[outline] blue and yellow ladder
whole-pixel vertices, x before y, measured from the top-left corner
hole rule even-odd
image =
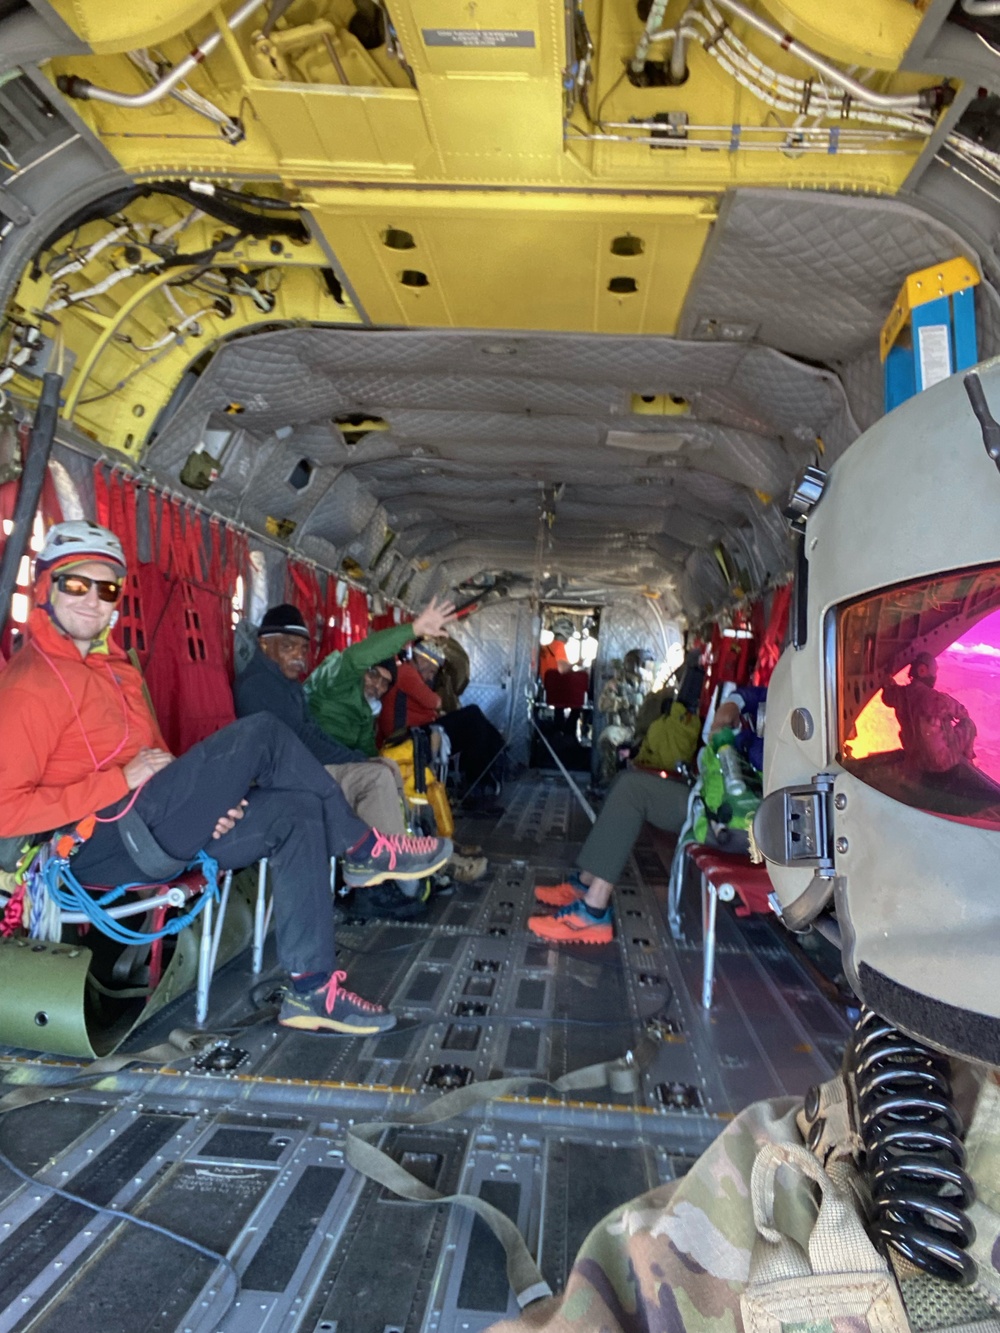
[[[978,361],[974,296],[974,288],[981,280],[974,266],[968,259],[958,257],[911,274],[906,278],[880,333],[880,356],[884,369],[885,409],[887,413],[902,402],[952,374],[975,365]]]

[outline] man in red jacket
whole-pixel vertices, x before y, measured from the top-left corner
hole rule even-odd
[[[421,727],[435,721],[448,735],[454,753],[458,754],[462,776],[468,788],[473,788],[503,750],[504,738],[476,705],[466,705],[446,714],[441,712],[442,698],[433,688],[446,659],[444,649],[431,639],[421,639],[413,646],[413,663],[399,662],[396,682],[384,697],[379,718],[379,739],[381,745],[391,734],[404,728]],[[500,813],[484,792],[480,796],[485,799],[483,813]]]
[[[169,753],[145,698],[141,676],[109,636],[127,568],[122,548],[114,534],[83,519],[54,526],[36,562],[35,608],[29,619],[24,646],[0,675],[0,717],[5,741],[0,756],[0,836],[35,836],[72,829],[80,841],[73,857],[73,872],[86,884],[105,886],[162,879],[207,847],[223,869],[243,867],[266,855],[272,868],[278,955],[294,981],[278,1015],[281,1025],[311,1031],[374,1033],[394,1027],[395,1015],[341,987],[347,975],[336,970],[328,861],[333,854],[343,858],[345,880],[358,888],[390,879],[420,879],[441,867],[452,853],[449,840],[384,836],[358,819],[331,777],[288,727],[266,713],[240,719],[176,758]]]
[[[443,653],[434,645],[420,641],[414,649],[413,662],[401,661],[394,664],[396,675],[384,696],[377,723],[377,737],[379,745],[383,746],[390,736],[410,728],[425,726],[440,719],[442,698],[435,692],[418,665],[428,659],[434,663],[431,679],[444,660]]]

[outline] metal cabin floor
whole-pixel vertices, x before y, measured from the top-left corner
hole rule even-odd
[[[415,1109],[454,1084],[510,1073],[550,1076],[624,1054],[651,1022],[661,1038],[638,1095],[560,1101],[537,1085],[527,1096],[492,1103],[430,1130],[392,1130],[385,1146],[412,1171],[441,1191],[481,1193],[516,1219],[553,1287],[558,1289],[585,1233],[613,1206],[682,1172],[739,1108],[761,1097],[800,1093],[835,1069],[848,1028],[776,927],[760,919],[740,921],[720,905],[715,1006],[709,1015],[700,1009],[701,947],[696,883],[685,886],[686,939],[677,945],[664,924],[667,871],[651,846],[643,843],[616,896],[617,939],[609,946],[550,949],[525,932],[534,883],[561,878],[587,830],[586,821],[558,776],[536,773],[507,789],[502,819],[465,819],[457,840],[481,842],[491,859],[488,879],[432,901],[427,918],[415,923],[374,921],[340,927],[337,942],[353,989],[393,1005],[400,1028],[379,1039],[308,1036],[262,1021],[234,1038],[236,1069],[132,1070],[0,1119],[0,1150],[39,1179],[150,1219],[230,1255],[242,1277],[238,1300],[219,1322],[226,1286],[209,1260],[154,1234],[21,1184],[0,1167],[0,1333],[210,1333],[467,1333],[516,1312],[498,1242],[467,1209],[406,1203],[344,1166],[345,1125]],[[251,980],[247,953],[216,976],[208,1027],[217,1031],[248,1015]],[[10,1083],[65,1080],[77,1067],[0,1048],[0,1071]],[[138,1049],[193,1021],[193,997],[185,997],[131,1039]]]

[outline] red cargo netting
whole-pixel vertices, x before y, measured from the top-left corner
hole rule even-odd
[[[136,485],[134,480],[100,464],[95,467],[95,492],[98,521],[114,530],[122,541],[129,564],[129,576],[114,634],[124,649],[134,651],[143,670],[163,735],[175,755],[234,720],[231,684],[233,665],[232,609],[238,578],[248,576],[248,547],[245,535],[185,504]],[[139,516],[148,523],[150,561],[139,561]]]

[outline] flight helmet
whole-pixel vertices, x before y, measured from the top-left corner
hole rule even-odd
[[[835,462],[828,476],[810,468],[792,498],[798,556],[791,636],[769,683],[763,799],[753,829],[775,887],[773,903],[790,929],[818,928],[840,943],[845,971],[857,995],[875,1012],[918,1039],[951,1053],[1000,1065],[1000,989],[996,982],[1000,940],[1000,899],[996,886],[1000,845],[1000,478],[960,376],[954,376],[911,399],[875,424]],[[1000,415],[1000,361],[980,370],[987,403]]]

